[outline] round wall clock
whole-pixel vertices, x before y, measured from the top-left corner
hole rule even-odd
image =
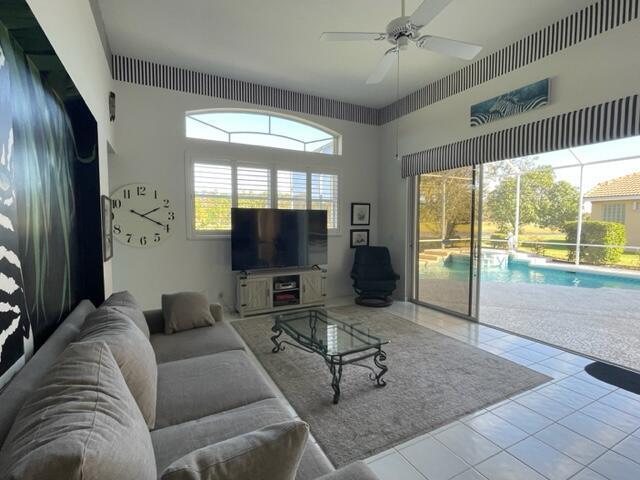
[[[133,183],[121,187],[113,192],[111,196],[113,219],[113,235],[117,240],[126,245],[142,248],[152,247],[158,245],[171,235],[175,218],[175,212],[169,199],[160,193],[159,189],[151,185],[140,183]]]

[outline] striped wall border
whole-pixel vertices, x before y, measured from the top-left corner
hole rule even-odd
[[[402,176],[407,177],[416,175],[537,154],[574,147],[640,135],[640,108],[639,95],[633,95],[540,120],[492,133],[437,147],[402,157]]]
[[[220,98],[274,108],[372,125],[378,125],[378,113],[377,109],[292,91],[190,70],[123,56],[112,55],[112,75],[115,80],[183,92]]]
[[[378,124],[387,123],[415,111],[527,65],[629,22],[638,19],[640,0],[600,0],[514,43],[420,89],[379,110]]]

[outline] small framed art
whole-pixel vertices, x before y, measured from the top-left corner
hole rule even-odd
[[[351,203],[351,225],[370,225],[370,213],[371,207],[370,203]]]
[[[354,248],[362,246],[369,246],[369,229],[354,229],[350,231],[350,247]]]

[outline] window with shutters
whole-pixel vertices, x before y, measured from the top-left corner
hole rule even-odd
[[[340,155],[340,136],[336,133],[324,128],[296,118],[273,114],[269,112],[237,110],[215,110],[209,111],[188,112],[185,117],[186,127],[186,136],[190,138],[258,146],[332,155]]]
[[[239,162],[220,162],[191,158],[187,161],[187,187],[190,194],[189,202],[190,220],[190,238],[202,238],[228,235],[231,228],[231,208],[323,209],[327,211],[328,232],[335,234],[340,232],[340,213],[339,174],[335,172],[325,172],[308,169],[283,169],[276,166],[252,165]]]

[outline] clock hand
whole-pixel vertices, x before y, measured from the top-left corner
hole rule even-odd
[[[135,214],[141,217],[158,225],[164,228],[165,226],[165,225],[148,217],[144,215],[139,213],[132,209],[130,209],[130,212]]]
[[[160,209],[162,207],[158,207],[156,208],[155,208],[143,214],[139,214],[144,217],[145,217],[154,212]]]

